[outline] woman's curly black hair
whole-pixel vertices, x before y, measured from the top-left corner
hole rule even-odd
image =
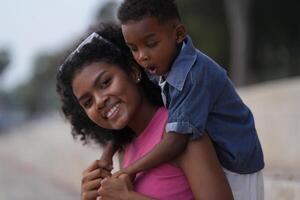
[[[135,21],[139,21],[145,17],[149,17],[149,16],[157,18],[159,22],[164,22],[171,19],[177,19],[181,20],[180,16],[175,0],[124,0],[120,6],[118,10],[117,16],[121,23],[123,24],[127,22],[132,20]]]
[[[124,40],[120,27],[117,25],[111,23],[107,24],[102,24],[98,26],[97,34],[101,36],[100,38],[95,38],[83,45],[72,53],[71,54],[60,67],[57,73],[57,82],[56,87],[62,103],[62,110],[66,118],[70,121],[72,129],[72,134],[74,138],[80,137],[80,138],[85,144],[92,140],[93,140],[100,144],[106,144],[107,141],[113,141],[117,146],[122,147],[133,139],[135,135],[131,129],[127,127],[121,130],[110,130],[100,127],[91,120],[80,105],[75,96],[72,89],[72,81],[76,73],[92,62],[96,62],[103,61],[108,63],[115,64],[127,73],[131,72],[133,65],[137,65],[131,53]],[[161,106],[162,102],[160,94],[160,88],[149,80],[146,73],[141,68],[141,80],[140,85],[143,90],[146,97],[152,104]]]

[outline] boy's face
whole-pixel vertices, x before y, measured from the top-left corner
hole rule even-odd
[[[139,21],[129,21],[122,25],[122,31],[126,42],[130,49],[136,61],[144,68],[152,74],[160,75],[165,75],[169,70],[177,54],[177,48],[180,43],[184,40],[178,37],[176,24],[171,21],[172,20],[162,23],[161,23],[154,17],[145,17]]]

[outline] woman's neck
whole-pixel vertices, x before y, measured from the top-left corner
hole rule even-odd
[[[129,127],[137,134],[135,135],[140,135],[142,132],[147,126],[155,114],[157,110],[160,107],[149,103],[150,102],[144,102],[142,106],[139,108],[138,109],[136,113],[137,113],[130,124],[129,123]]]

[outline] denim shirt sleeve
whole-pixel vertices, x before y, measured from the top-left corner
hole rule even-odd
[[[184,86],[181,91],[169,85],[169,95],[171,96],[170,101],[168,106],[169,114],[168,123],[167,121],[166,130],[168,132],[174,132],[182,134],[192,134],[192,140],[202,136],[204,132],[205,127],[211,105],[210,104],[210,95],[203,81],[193,78],[193,73],[189,73],[185,81]]]

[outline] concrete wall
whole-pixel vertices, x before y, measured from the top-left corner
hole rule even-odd
[[[0,135],[0,200],[26,200],[45,199],[68,200],[79,198],[80,184],[81,176],[83,169],[95,159],[99,158],[101,151],[102,150],[94,146],[82,146],[79,142],[75,142],[71,137],[69,125],[63,121],[61,117],[56,114],[41,119],[21,127],[17,127],[6,134]],[[298,153],[300,150],[300,121],[300,78],[296,79],[282,80],[238,89],[245,103],[250,107],[254,114],[259,135],[264,150],[266,163],[265,176],[265,199],[270,200],[295,200],[300,199],[300,157]]]

